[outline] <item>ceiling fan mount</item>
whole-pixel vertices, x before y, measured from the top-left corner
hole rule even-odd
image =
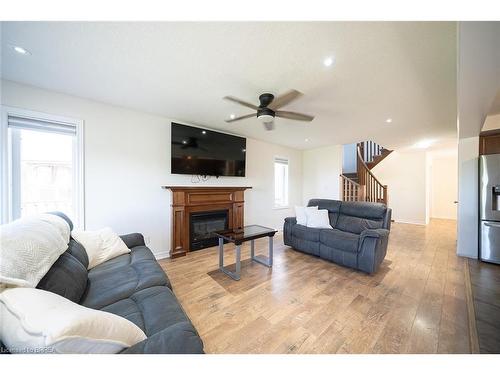
[[[263,108],[264,108],[271,104],[271,103],[274,99],[274,95],[270,93],[264,93],[259,96],[260,106],[258,107]]]
[[[266,130],[274,130],[274,117],[278,117],[301,121],[311,121],[315,118],[312,116],[296,112],[282,111],[278,109],[284,106],[303,95],[303,94],[296,90],[291,90],[277,97],[270,93],[264,93],[259,96],[259,107],[253,104],[231,96],[224,97],[224,99],[231,101],[252,109],[257,112],[225,120],[227,122],[232,122],[249,118],[256,117],[262,122]]]

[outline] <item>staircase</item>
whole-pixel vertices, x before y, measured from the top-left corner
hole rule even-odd
[[[342,194],[342,200],[347,201],[363,201],[383,203],[387,205],[388,199],[387,185],[383,185],[374,175],[371,170],[393,151],[384,148],[372,141],[365,141],[357,144],[356,149],[356,161],[357,173],[347,173],[340,175]]]

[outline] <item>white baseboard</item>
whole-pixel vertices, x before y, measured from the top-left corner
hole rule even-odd
[[[416,225],[428,225],[424,222],[409,221],[399,220],[394,220],[395,223],[409,224]]]
[[[169,251],[162,251],[154,253],[155,258],[158,260],[168,258],[170,257]]]
[[[455,220],[456,222],[457,218],[456,216],[452,217],[445,217],[435,216],[431,216],[431,219],[438,219],[451,220]]]

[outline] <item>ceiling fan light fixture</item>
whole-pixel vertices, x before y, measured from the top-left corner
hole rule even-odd
[[[258,115],[258,119],[263,123],[269,123],[273,122],[274,118],[274,116],[267,114],[263,114],[259,116]]]

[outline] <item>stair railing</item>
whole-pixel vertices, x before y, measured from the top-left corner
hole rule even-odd
[[[341,180],[342,201],[364,201],[365,191],[364,186],[363,186],[344,175],[340,174]]]
[[[357,169],[358,181],[359,185],[364,186],[364,201],[373,202],[378,202],[383,203],[387,205],[388,199],[387,186],[380,183],[367,166],[364,157],[363,152],[363,148],[362,144],[358,144],[357,149]]]
[[[381,155],[383,150],[383,147],[372,141],[364,141],[366,142],[361,142],[356,145],[361,149],[361,153],[363,160],[367,163],[373,162],[374,158],[377,156]]]

